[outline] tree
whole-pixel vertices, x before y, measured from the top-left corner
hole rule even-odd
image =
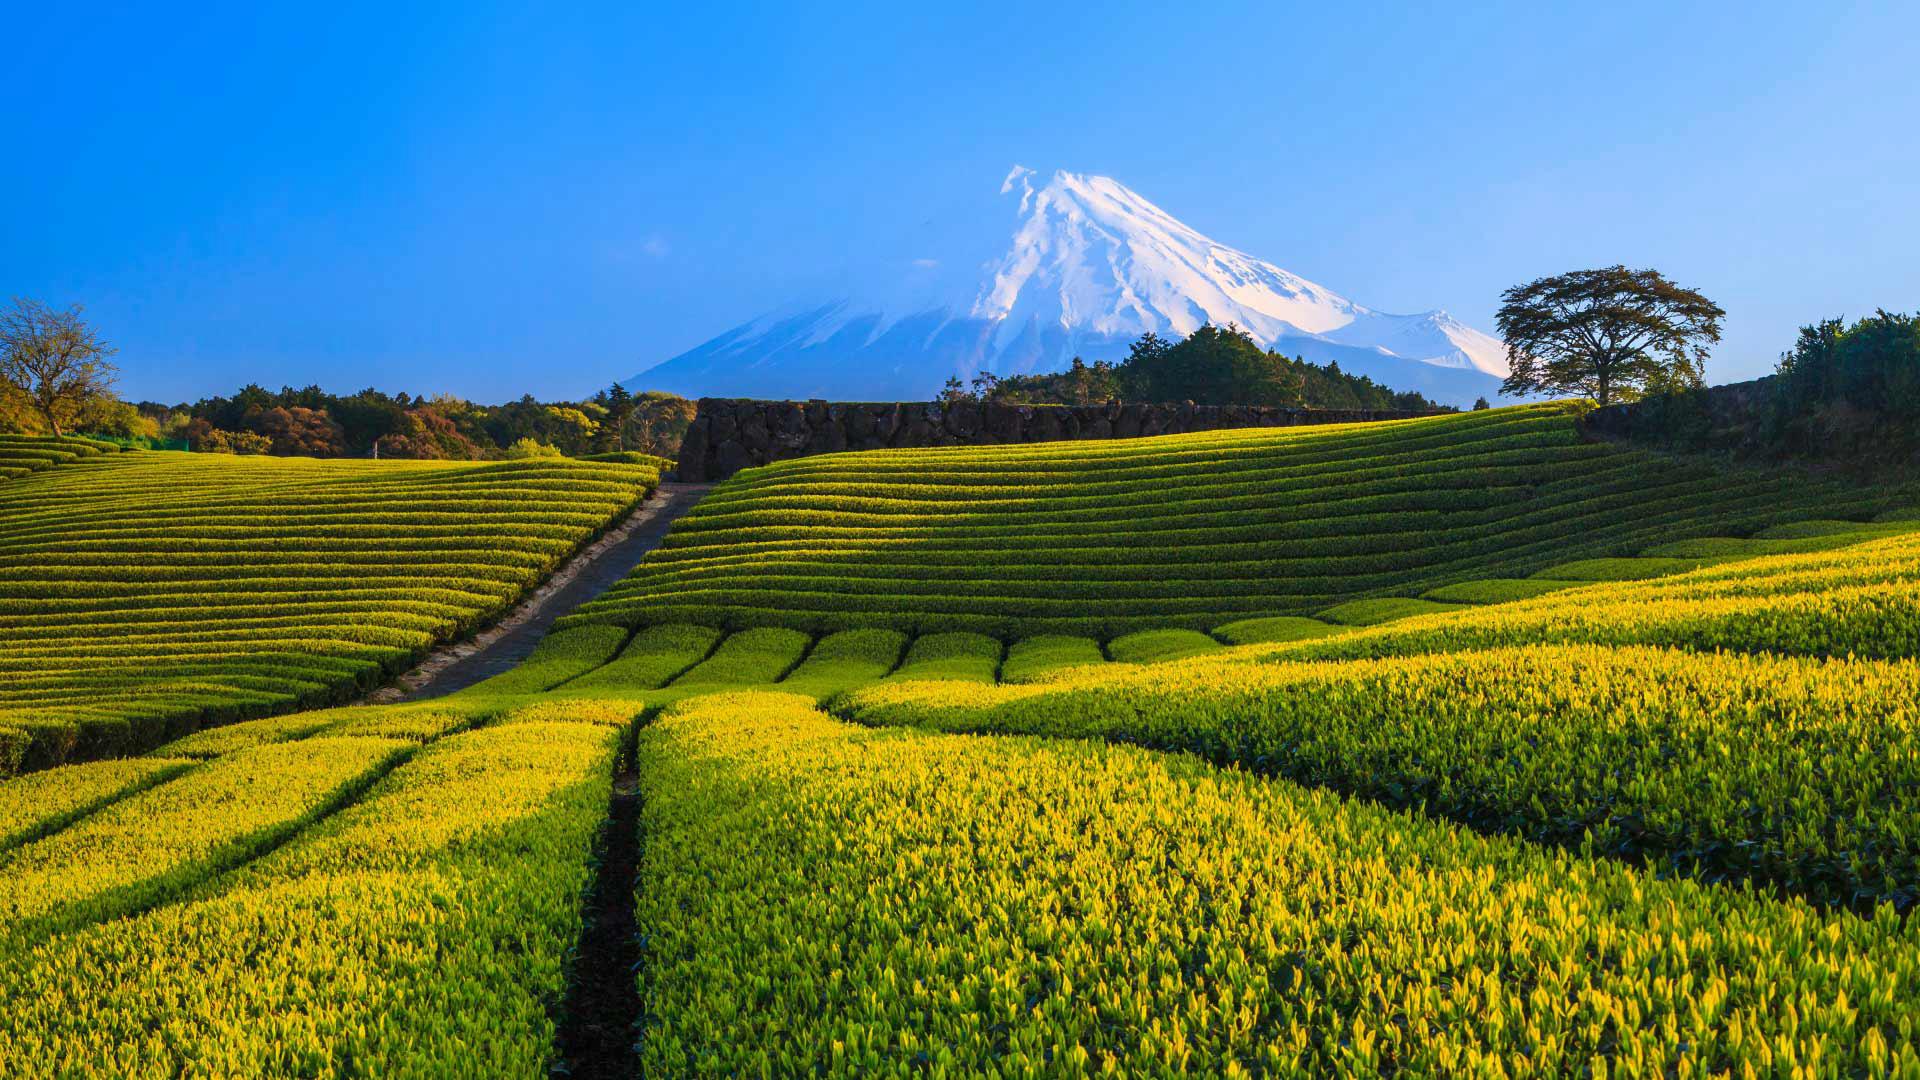
[[[1166,403],[1191,400],[1199,404],[1433,411],[1440,408],[1417,392],[1397,393],[1367,377],[1344,374],[1335,363],[1323,366],[1265,349],[1239,328],[1203,325],[1186,337],[1171,342],[1149,331],[1134,342],[1122,363],[1098,361],[1090,365],[1076,356],[1064,372],[975,378],[971,394],[956,379],[950,380],[942,400],[974,399],[1010,404],[1049,404],[1082,405],[1122,401]]]
[[[1875,315],[1859,320],[1849,329],[1841,319],[1829,319],[1801,329],[1793,350],[1782,356],[1776,370],[1778,394],[1790,411],[1801,411],[1818,405],[1842,402],[1862,410],[1920,416],[1920,313],[1910,316],[1878,310]]]
[[[1507,345],[1511,373],[1501,387],[1501,394],[1572,393],[1591,397],[1601,405],[1636,398],[1648,389],[1683,389],[1700,385],[1709,345],[1719,341],[1723,310],[1699,293],[1674,284],[1655,271],[1614,266],[1547,277],[1506,290],[1495,321]]]
[[[541,441],[549,443],[562,452],[576,454],[590,452],[594,438],[599,429],[599,423],[580,408],[561,405],[548,405],[544,420],[536,429],[535,436],[546,436]]]
[[[430,405],[422,405],[400,414],[398,429],[375,440],[373,448],[379,457],[437,460],[476,460],[483,456],[481,448],[461,432],[455,422]]]
[[[101,396],[88,400],[74,416],[74,428],[90,435],[115,437],[133,440],[158,438],[159,432],[157,421],[142,414],[136,406],[112,397]]]
[[[270,453],[273,441],[266,436],[248,431],[232,431],[216,428],[208,420],[196,419],[189,423],[185,431],[185,436],[191,448],[198,452],[249,455],[260,455]]]
[[[325,411],[297,406],[250,411],[247,418],[249,429],[272,440],[270,453],[279,456],[333,457],[345,451],[345,431]]]
[[[596,401],[606,409],[606,422],[601,425],[599,440],[595,448],[602,451],[617,451],[625,449],[624,442],[625,430],[635,411],[636,404],[631,394],[619,383],[615,382],[611,387],[596,396]]]
[[[1484,411],[1492,408],[1486,396],[1478,396],[1472,406],[1472,411]]]
[[[1134,343],[1124,367],[1130,383],[1143,401],[1166,402],[1189,400],[1208,405],[1298,405],[1302,386],[1299,374],[1281,355],[1265,350],[1238,326],[1217,327],[1209,324],[1201,326],[1183,340],[1168,344],[1150,333]]]
[[[0,378],[25,396],[55,436],[64,435],[63,425],[93,399],[109,396],[116,370],[108,359],[116,351],[82,320],[82,306],[75,304],[62,312],[40,301],[16,298],[11,309],[0,314]]]
[[[650,391],[634,396],[633,411],[623,426],[620,448],[671,457],[677,454],[680,443],[697,410],[694,402],[669,393]]]
[[[562,456],[561,451],[553,446],[541,443],[531,438],[520,438],[506,449],[505,454],[506,458],[516,460]]]
[[[38,411],[25,393],[9,382],[0,379],[0,433],[34,434],[40,430],[42,423]]]

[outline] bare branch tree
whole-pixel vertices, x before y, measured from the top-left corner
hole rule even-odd
[[[41,414],[55,436],[63,435],[63,421],[76,415],[85,403],[109,393],[118,370],[108,360],[116,351],[82,320],[82,307],[77,304],[60,311],[40,301],[15,297],[12,307],[0,312],[0,378],[23,394]]]

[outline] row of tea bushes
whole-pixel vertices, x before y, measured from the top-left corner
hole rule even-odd
[[[1867,490],[1795,475],[1725,470],[1582,439],[1571,408],[1558,403],[1380,424],[1214,432],[1137,440],[823,455],[748,470],[713,489],[634,573],[568,619],[636,625],[683,622],[732,627],[779,626],[815,633],[874,626],[911,633],[971,631],[1010,640],[1046,633],[1107,639],[1140,629],[1207,629],[1242,618],[1316,614],[1345,601],[1403,597],[1474,578],[1521,578],[1572,559],[1628,553],[1677,538],[1745,533],[1792,520],[1840,515],[1863,518],[1912,501],[1891,489]]]
[[[92,457],[121,452],[122,447],[115,443],[83,438],[0,434],[0,481],[9,480],[42,470]]]
[[[1671,872],[1715,880],[1751,880],[1829,905],[1910,907],[1920,896],[1920,686],[1907,662],[1816,660],[1563,644],[1351,661],[1276,662],[1243,652],[1143,668],[1083,667],[1042,684],[1023,687],[889,682],[854,692],[837,709],[862,723],[1004,734],[1098,737],[1172,750],[1373,799],[1392,807],[1422,808],[1474,827],[1665,866]]]
[[[1920,937],[1888,907],[1868,919],[1655,876],[1623,865],[1499,839],[1182,758],[1093,742],[970,738],[842,725],[797,696],[757,694],[701,698],[673,709],[639,737],[645,847],[635,899],[645,942],[642,1068],[647,1075],[1912,1075],[1920,1066],[1911,988],[1920,976]]]
[[[50,934],[123,915],[173,897],[273,845],[344,800],[393,763],[405,749],[402,744],[382,739],[340,738],[264,746],[237,753],[115,801],[42,838],[13,848],[0,864],[0,958],[27,949]],[[74,812],[67,795],[59,786],[23,792],[5,789],[10,814],[45,818]]]
[[[430,649],[496,618],[589,540],[643,500],[659,480],[651,466],[552,459],[490,463],[285,459],[149,452],[92,456],[0,484],[0,773],[139,751],[211,724],[334,701],[371,688]]]
[[[1159,664],[1236,645],[1270,645],[1275,658],[1338,660],[1551,642],[1733,647],[1752,652],[1910,656],[1913,620],[1902,617],[1920,534],[1907,525],[1896,530],[1856,526],[1852,547],[1718,564],[1680,577],[1595,583],[1548,579],[1483,579],[1456,587],[1457,603],[1389,597],[1351,602],[1315,618],[1275,616],[1224,623],[1209,633],[1173,628],[1132,632],[1106,641],[1075,635],[1034,635],[1005,645],[988,635],[943,631],[914,637],[889,629],[845,630],[810,641],[807,635],[773,626],[732,633],[690,624],[658,624],[630,634],[620,625],[581,621],[551,634],[522,666],[475,688],[482,694],[551,692],[576,697],[649,693],[662,702],[713,686],[786,685],[820,699],[886,676],[895,682],[935,679],[1015,683],[1036,682],[1066,668],[1107,664]],[[1798,611],[1812,628],[1795,636],[1777,613],[1782,606]]]
[[[82,1077],[263,1076],[529,1076],[543,1074],[554,1059],[555,1018],[581,928],[580,904],[608,801],[612,762],[634,711],[571,703],[565,708],[508,709],[485,728],[435,739],[407,757],[400,743],[327,734],[236,749],[105,807],[0,863],[0,896],[11,898],[13,949],[0,952],[0,1036],[11,1074]],[[237,854],[348,775],[405,757],[355,801],[242,867],[213,875],[207,848]],[[17,910],[49,882],[93,905],[59,904],[59,932],[47,933],[46,900],[32,900],[43,934],[24,938]],[[368,728],[408,707],[333,711]],[[63,767],[44,776],[76,776],[126,762]],[[136,848],[151,857],[139,874]]]
[[[1328,659],[1359,658],[1555,642],[1643,645],[1795,655],[1906,658],[1920,657],[1920,532],[1905,532],[1835,550],[1744,559],[1670,575],[1611,582],[1599,587],[1555,589],[1538,596],[1441,614],[1421,615],[1295,647],[1290,655]]]

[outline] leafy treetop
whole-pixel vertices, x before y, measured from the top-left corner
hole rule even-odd
[[[943,399],[969,398],[1012,404],[1093,404],[1111,401],[1162,402],[1190,401],[1210,405],[1259,405],[1319,408],[1435,410],[1440,407],[1416,392],[1397,393],[1366,376],[1344,373],[1336,363],[1320,365],[1265,349],[1238,327],[1203,325],[1182,340],[1167,340],[1150,331],[1131,344],[1127,358],[1116,365],[1102,360],[1089,365],[1076,357],[1066,371],[1046,374],[997,377],[987,372],[973,378],[971,393],[956,379],[949,379]]]
[[[1678,286],[1654,270],[1631,270],[1619,265],[1546,277],[1506,290],[1496,320],[1500,335],[1507,343],[1511,371],[1500,391],[1505,394],[1570,393],[1590,397],[1603,405],[1657,391],[1685,389],[1700,386],[1709,345],[1719,341],[1723,310],[1698,292]]]

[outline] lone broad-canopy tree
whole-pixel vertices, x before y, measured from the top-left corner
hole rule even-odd
[[[1591,397],[1602,405],[1636,398],[1647,392],[1699,387],[1709,345],[1719,341],[1722,309],[1697,292],[1680,287],[1653,270],[1633,270],[1618,266],[1545,277],[1507,290],[1495,322],[1507,346],[1511,373],[1501,387],[1502,394],[1573,393]]]
[[[0,378],[39,412],[54,436],[65,435],[64,425],[90,401],[108,394],[117,369],[107,360],[115,350],[105,342],[81,319],[82,308],[76,305],[61,311],[39,301],[15,298],[12,307],[0,312]]]

